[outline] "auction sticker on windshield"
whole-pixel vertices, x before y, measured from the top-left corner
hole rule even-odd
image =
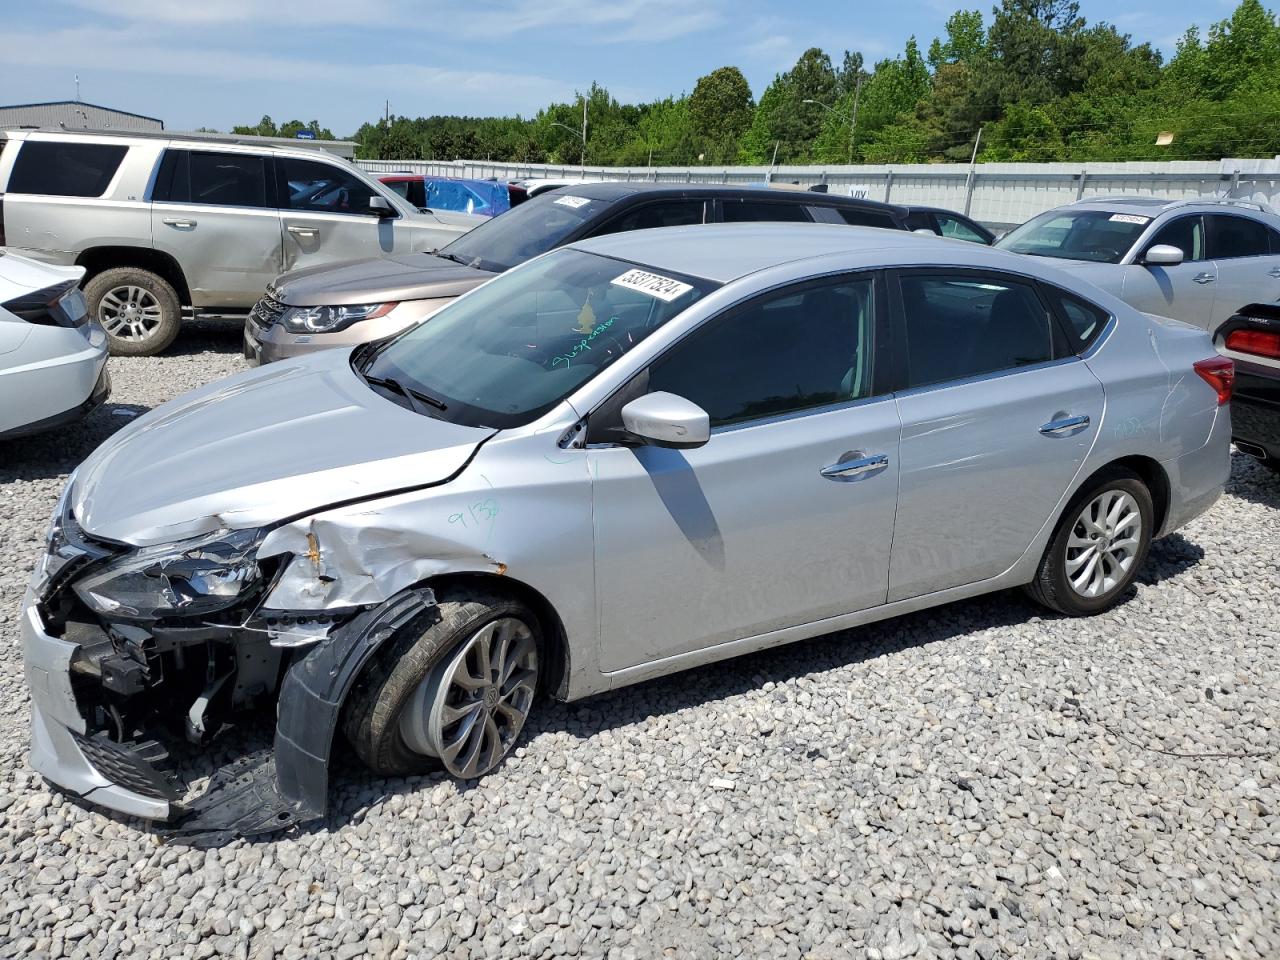
[[[660,275],[637,269],[632,269],[611,281],[612,284],[647,294],[665,302],[671,302],[693,289],[691,285]]]
[[[1142,225],[1148,223],[1150,218],[1145,216],[1124,214],[1112,214],[1109,219],[1113,222],[1117,222]]]
[[[555,200],[555,204],[564,205],[576,209],[586,205],[591,202],[589,198],[585,198],[571,195],[565,195]]]

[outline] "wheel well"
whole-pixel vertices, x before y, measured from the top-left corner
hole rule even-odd
[[[1096,471],[1079,488],[1083,489],[1099,475],[1117,467],[1128,469],[1140,477],[1151,493],[1155,512],[1152,528],[1153,537],[1160,533],[1166,518],[1170,501],[1170,484],[1164,468],[1155,460],[1147,456],[1135,455],[1113,461]]]
[[[570,657],[566,632],[562,621],[552,605],[540,592],[525,583],[506,576],[482,573],[444,575],[420,584],[437,589],[445,585],[460,589],[470,586],[489,591],[501,592],[517,600],[532,610],[538,619],[545,645],[543,653],[549,667],[543,674],[543,688],[557,699],[564,699],[568,691]]]
[[[156,273],[170,283],[177,293],[181,304],[191,306],[191,297],[182,269],[173,257],[156,249],[122,246],[105,246],[91,248],[81,253],[74,262],[86,269],[85,282],[105,270],[120,267],[136,267]]]

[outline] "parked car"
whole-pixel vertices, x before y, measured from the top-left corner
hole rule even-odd
[[[273,278],[283,271],[363,256],[435,249],[483,220],[453,212],[427,216],[350,164],[317,149],[265,147],[238,143],[234,137],[185,139],[167,133],[7,130],[0,135],[0,233],[12,247],[38,260],[82,267],[89,312],[108,331],[112,353],[149,356],[165,349],[178,334],[184,314],[243,317]]]
[[[37,262],[0,247],[0,441],[54,429],[83,417],[107,398],[111,386],[107,372],[107,336],[100,326],[88,317],[85,300],[78,286],[83,270],[75,267],[55,267]]]
[[[492,217],[511,209],[512,204],[511,191],[507,184],[494,181],[429,176],[418,174],[403,173],[382,175],[377,179],[423,212],[448,211]]]
[[[1280,305],[1272,304],[1249,304],[1216,331],[1215,342],[1221,354],[1235,361],[1235,378],[1232,421],[1234,442],[1241,450],[1257,459],[1274,471],[1280,474]]]
[[[587,184],[543,194],[448,245],[432,256],[417,253],[290,272],[277,279],[245,321],[244,353],[250,361],[266,363],[330,347],[360,343],[394,334],[425,319],[453,298],[512,267],[557,246],[590,236],[649,228],[721,222],[773,221],[838,223],[908,230],[903,208],[852,198],[731,186],[610,182]]]
[[[993,244],[996,238],[994,233],[984,226],[962,214],[942,208],[916,205],[907,205],[907,226],[913,230],[927,230],[937,235],[988,245]]]
[[[571,701],[666,673],[1017,585],[1055,612],[1093,615],[1123,600],[1153,541],[1193,519],[1217,500],[1229,471],[1231,361],[1216,354],[1206,332],[1140,312],[1046,263],[947,240],[836,226],[741,224],[612,234],[558,248],[476,289],[399,338],[237,374],[159,407],[108,439],[68,481],[20,616],[34,714],[32,764],[47,780],[102,806],[148,818],[183,817],[177,829],[206,841],[323,816],[332,737],[340,730],[364,764],[386,776],[442,769],[461,779],[485,775],[513,750],[540,691]],[[197,747],[252,705],[274,705],[274,751],[268,763],[233,762],[201,799],[185,806],[152,738],[175,720]]]
[[[1112,197],[1086,200],[1051,210],[1016,228],[995,243],[1001,250],[1051,258],[1140,310],[1182,320],[1212,332],[1246,304],[1280,299],[1280,218],[1265,204],[1235,200],[1166,200],[1148,197]]]

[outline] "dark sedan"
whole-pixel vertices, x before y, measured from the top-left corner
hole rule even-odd
[[[1232,439],[1239,449],[1256,458],[1272,470],[1280,474],[1280,304],[1252,304],[1227,320],[1216,332],[1215,344],[1220,352],[1235,361],[1235,385],[1232,400]]]

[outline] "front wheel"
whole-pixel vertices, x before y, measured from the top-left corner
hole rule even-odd
[[[515,746],[533,704],[539,681],[541,639],[536,618],[522,605],[499,595],[473,590],[463,597],[441,594],[438,605],[440,619],[424,631],[391,638],[367,668],[350,695],[344,717],[344,732],[360,759],[374,772],[389,775],[417,774],[441,767],[458,779],[473,779],[494,770]]]
[[[148,356],[157,354],[172,344],[181,327],[181,303],[172,285],[159,275],[140,268],[121,267],[107,270],[94,276],[85,286],[85,295],[90,315],[102,325],[109,337],[109,352],[115,356]]]
[[[1045,553],[1034,581],[1026,589],[1034,600],[1067,616],[1084,616],[1099,613],[1115,605],[1136,576],[1147,556],[1153,532],[1154,506],[1150,492],[1140,477],[1128,470],[1117,469],[1097,478],[1071,500]]]

